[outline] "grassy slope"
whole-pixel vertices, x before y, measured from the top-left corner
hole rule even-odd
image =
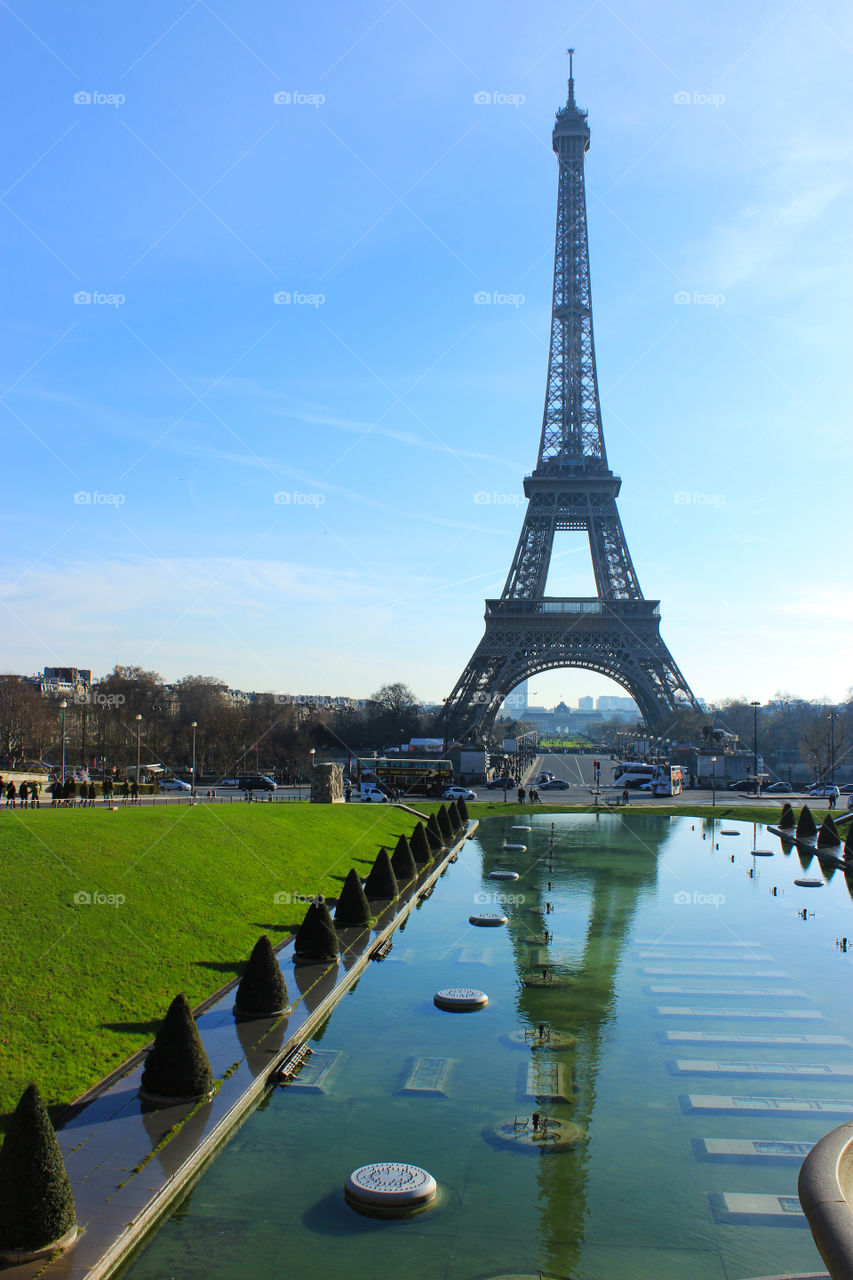
[[[27,1083],[35,1078],[49,1104],[68,1103],[148,1041],[174,995],[182,989],[193,1006],[236,976],[262,930],[278,943],[298,926],[306,906],[275,901],[276,893],[336,896],[350,865],[365,875],[381,844],[393,844],[400,831],[411,832],[415,817],[379,806],[256,805],[189,808],[1,812],[0,839],[4,891],[0,900],[0,951],[3,969],[0,1032],[0,1119],[10,1112]],[[123,905],[75,904],[76,893],[125,896]]]

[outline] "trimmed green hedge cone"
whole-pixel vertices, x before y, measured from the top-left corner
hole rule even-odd
[[[841,843],[841,839],[834,820],[831,815],[827,814],[824,818],[818,835],[817,844],[818,848],[833,848],[838,847]]]
[[[294,946],[294,956],[300,960],[309,960],[319,962],[331,962],[339,956],[339,943],[330,912],[325,900],[317,898],[309,906],[296,935]]]
[[[407,837],[401,833],[391,859],[391,866],[398,884],[403,885],[408,883],[417,876],[417,867]]]
[[[442,803],[437,813],[437,819],[439,828],[445,843],[448,845],[452,842],[454,830],[446,807]]]
[[[288,994],[284,977],[268,936],[264,933],[256,942],[236,993],[235,1006],[239,1012],[266,1015],[283,1011],[288,1003]]]
[[[383,845],[380,849],[373,866],[364,884],[364,891],[368,899],[391,900],[398,896],[399,890],[394,871],[386,848]]]
[[[470,820],[470,816],[467,804],[464,798],[460,798],[455,802],[460,819],[460,825],[466,825]]]
[[[444,846],[444,841],[438,823],[435,812],[430,813],[426,826],[426,835],[430,848],[433,853],[439,853]]]
[[[415,827],[409,841],[412,854],[416,864],[423,867],[431,860],[432,854],[426,831],[422,822],[418,821]]]
[[[462,825],[461,819],[456,801],[451,801],[447,808],[448,817],[454,834],[459,831]]]
[[[810,837],[816,834],[817,828],[808,805],[804,805],[796,825],[796,836]]]
[[[796,819],[791,804],[786,802],[784,803],[780,817],[776,825],[781,829],[793,829],[796,825]]]
[[[141,1080],[141,1087],[145,1092],[166,1097],[192,1098],[209,1093],[214,1085],[213,1073],[190,1007],[184,994],[180,993],[172,1002],[157,1032],[153,1046],[147,1057]]]
[[[335,909],[335,924],[339,927],[349,927],[366,926],[370,920],[370,908],[361,881],[353,867],[347,876]]]
[[[0,1250],[35,1252],[59,1240],[76,1225],[76,1211],[72,1191],[54,1130],[36,1084],[31,1083],[24,1092],[11,1118],[0,1154]]]

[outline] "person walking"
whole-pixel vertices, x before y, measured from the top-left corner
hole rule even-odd
[[[122,782],[121,789],[122,799],[126,804],[130,794],[130,787],[127,777]]]
[[[17,789],[14,781],[10,780],[6,788],[6,808],[10,807],[14,809],[16,806]]]
[[[519,786],[517,794],[518,796],[518,801],[521,805],[525,802],[526,796],[526,792],[524,786]]]
[[[26,810],[27,807],[27,803],[29,795],[29,788],[25,779],[21,784],[19,792],[21,803],[21,807]]]
[[[96,799],[96,789],[94,783],[90,781],[88,789],[89,807],[94,807]]]
[[[39,802],[40,786],[39,782],[36,780],[30,783],[30,808],[39,808]]]
[[[138,780],[134,777],[131,787],[131,803],[139,803],[139,785]]]

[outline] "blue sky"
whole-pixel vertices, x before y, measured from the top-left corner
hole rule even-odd
[[[425,700],[446,697],[482,634],[483,597],[500,594],[522,521],[521,478],[536,462],[547,361],[556,179],[550,136],[554,110],[565,100],[566,46],[576,47],[576,89],[593,131],[586,178],[598,368],[609,464],[624,479],[619,508],[644,594],[662,601],[662,634],[696,694],[768,698],[778,689],[839,700],[848,690],[852,606],[847,582],[851,291],[851,10],[841,3],[569,4],[329,3],[315,7],[194,1],[143,6],[15,4],[3,7],[7,139],[4,157],[3,474],[3,669],[30,672],[49,664],[140,664],[173,679],[190,672],[214,674],[236,687],[365,696],[386,680],[403,679]],[[572,596],[593,591],[586,540],[568,535],[557,545],[548,592]],[[586,672],[556,672],[531,683],[534,702],[617,689]]]

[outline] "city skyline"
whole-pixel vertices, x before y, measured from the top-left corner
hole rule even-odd
[[[426,14],[402,2],[387,8],[333,6],[336,22],[299,15],[157,5],[133,29],[99,3],[81,20],[27,6],[4,18],[16,56],[5,91],[20,123],[6,170],[7,306],[3,363],[7,438],[3,565],[4,669],[24,672],[75,661],[105,673],[117,662],[154,669],[170,681],[200,671],[238,688],[368,694],[388,680],[404,680],[424,702],[447,697],[482,630],[483,598],[500,594],[523,513],[522,478],[535,464],[547,359],[556,167],[549,143],[554,112],[565,99],[567,45],[576,46],[575,83],[593,134],[587,169],[591,267],[604,426],[612,469],[623,478],[619,509],[645,596],[662,599],[662,634],[697,696],[771,698],[778,690],[839,702],[847,692],[846,631],[852,613],[826,546],[843,546],[842,488],[847,460],[850,168],[843,113],[851,16],[831,5],[718,9],[719,27],[672,5],[577,10],[546,3],[523,18],[434,4]],[[623,692],[590,672],[560,670],[532,678],[530,698],[543,705]],[[568,534],[556,552],[550,594],[592,595],[588,549]]]

